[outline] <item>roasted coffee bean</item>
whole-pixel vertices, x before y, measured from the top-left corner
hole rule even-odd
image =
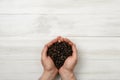
[[[73,53],[71,45],[68,43],[64,41],[60,42],[57,42],[52,45],[48,48],[47,55],[50,56],[53,61],[55,65],[59,70],[60,66],[61,68],[67,58],[72,55],[72,51]]]

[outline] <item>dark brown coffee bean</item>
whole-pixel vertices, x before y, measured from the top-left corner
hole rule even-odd
[[[62,66],[67,58],[72,55],[72,51],[73,53],[71,45],[64,41],[61,42],[57,42],[52,45],[48,48],[47,55],[50,56],[53,61],[55,65],[58,69]]]

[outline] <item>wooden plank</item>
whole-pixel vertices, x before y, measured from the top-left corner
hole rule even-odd
[[[36,1],[32,0],[10,0],[12,1],[7,0],[3,0],[1,1],[0,2],[0,14],[82,14],[80,13],[87,14],[104,14],[104,13],[108,14],[117,13],[115,14],[120,13],[120,4],[119,6],[120,1],[118,0],[62,0],[58,1],[54,0],[34,0]]]
[[[120,74],[120,70],[118,66],[120,66],[120,61],[104,61],[106,60],[102,61],[97,61],[86,60],[86,61],[82,63],[84,64],[78,64],[84,67],[80,68],[82,67],[76,68],[75,73],[78,80],[82,80],[80,79],[84,80],[91,79],[106,80],[106,78],[110,80],[116,79],[114,80],[120,79],[120,77],[118,75]],[[42,74],[43,70],[41,66],[42,65],[38,65],[34,62],[35,63],[30,62],[24,63],[26,62],[11,62],[7,63],[3,63],[5,64],[0,66],[1,71],[0,74],[1,74],[0,79],[4,80],[5,79],[11,79],[9,80],[16,79],[24,79],[22,80],[32,78],[33,80],[33,78],[37,80],[36,78],[37,78]],[[31,76],[31,77],[29,76],[30,74]],[[111,76],[112,78],[112,79],[110,78]],[[101,76],[103,77],[100,77]]]
[[[42,66],[40,62],[40,53],[44,45],[45,44],[56,36],[61,35],[65,36],[69,38],[76,43],[78,50],[79,55],[78,53],[79,60],[78,58],[78,63],[75,69],[75,73],[77,78],[77,80],[120,80],[120,68],[119,70],[120,64],[120,47],[119,49],[120,41],[120,26],[119,22],[120,20],[120,4],[119,6],[120,1],[118,0],[62,0],[58,1],[54,0],[18,0],[1,0],[0,3],[0,80],[38,80],[39,76],[41,75],[43,70]]]
[[[44,35],[42,36],[50,35],[55,36],[59,35],[70,36],[107,36],[116,37],[120,36],[120,26],[119,22],[120,20],[120,16],[116,15],[92,15],[82,14],[80,15],[0,15],[0,36],[26,36],[30,35],[37,36]]]
[[[114,80],[119,80],[120,78],[119,76],[120,72],[120,56],[119,51],[120,53],[120,46],[119,48],[120,42],[120,38],[118,37],[114,38],[110,37],[67,37],[69,38],[74,42],[76,43],[78,50],[78,61],[77,65],[75,69],[75,73],[78,80]],[[45,43],[46,43],[55,37],[47,37],[47,36],[45,37],[6,37],[0,38],[0,75],[1,73],[0,78],[2,80],[17,80],[15,79],[22,80],[28,79],[32,80],[35,79],[37,80],[40,75],[41,75],[43,70],[42,66],[40,62],[40,53]]]
[[[101,73],[105,74],[109,74],[116,73],[116,74],[120,73],[120,59],[101,59],[103,58],[99,59],[87,59],[82,57],[82,59],[81,57],[78,61],[78,63],[75,69],[75,73],[78,74],[103,74]],[[12,58],[14,59],[7,59],[8,58],[12,56],[6,56],[6,59],[6,60],[1,59],[0,64],[1,66],[0,67],[1,71],[0,74],[6,74],[15,73],[17,74],[22,73],[20,74],[24,73],[22,74],[27,73],[42,73],[43,69],[42,70],[42,66],[39,58],[38,60],[32,59],[22,59],[22,58],[18,60],[19,59]],[[15,55],[14,57],[16,57]],[[32,58],[31,56],[30,58]],[[81,60],[83,61],[80,61]]]

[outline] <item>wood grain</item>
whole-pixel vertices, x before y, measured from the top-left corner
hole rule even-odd
[[[70,39],[77,45],[78,51],[78,61],[77,65],[74,70],[77,80],[120,80],[120,75],[119,77],[120,71],[120,46],[119,48],[120,42],[120,1],[118,0],[58,0],[4,0],[0,0],[0,80],[38,80],[43,71],[43,69],[40,61],[41,57],[41,51],[44,45],[48,42],[56,37],[56,36],[61,35]],[[60,79],[59,75],[56,80],[60,80]]]
[[[94,36],[98,36],[103,37],[107,36],[112,37],[119,37],[120,35],[120,25],[119,20],[120,22],[120,16],[118,15],[90,15],[82,14],[80,15],[0,15],[0,36],[22,36],[23,34],[26,35],[33,35],[34,33],[34,36],[39,34],[39,36],[42,35],[50,35],[55,36],[59,35],[68,36],[89,36],[87,37]]]
[[[36,1],[30,0],[10,0],[12,1],[6,0],[1,0],[0,3],[0,13],[3,14],[94,14],[92,15],[100,14],[104,14],[102,15],[106,14],[110,15],[111,14],[118,14],[120,13],[119,9],[120,11],[120,4],[119,6],[120,1],[118,0],[62,0],[58,1],[54,0],[34,0]]]
[[[110,38],[112,37],[102,38],[80,37],[67,37],[69,38],[75,43],[76,43],[78,50],[78,63],[75,69],[75,73],[78,80],[86,80],[90,79],[97,80],[111,80],[115,79],[116,80],[120,79],[120,78],[118,75],[120,72],[120,53],[119,55],[120,49],[119,47],[120,43],[120,38]],[[55,37],[42,37],[44,38],[37,37],[31,38],[33,37],[21,37],[15,37],[11,38],[1,38],[0,41],[1,48],[0,49],[0,66],[0,74],[4,75],[0,77],[1,79],[2,80],[6,80],[10,79],[13,80],[18,79],[22,80],[29,79],[31,80],[36,79],[42,74],[42,66],[40,62],[40,53],[45,43],[46,43]],[[104,78],[99,77],[101,76],[104,76]],[[112,77],[109,77],[110,76]]]

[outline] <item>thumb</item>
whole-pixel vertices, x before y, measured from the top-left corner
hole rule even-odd
[[[73,44],[72,47],[73,53],[72,57],[75,59],[77,59],[77,49],[75,44]]]
[[[42,56],[40,57],[44,58],[42,59],[47,58],[47,53],[48,47],[49,46],[45,45],[42,51]]]

